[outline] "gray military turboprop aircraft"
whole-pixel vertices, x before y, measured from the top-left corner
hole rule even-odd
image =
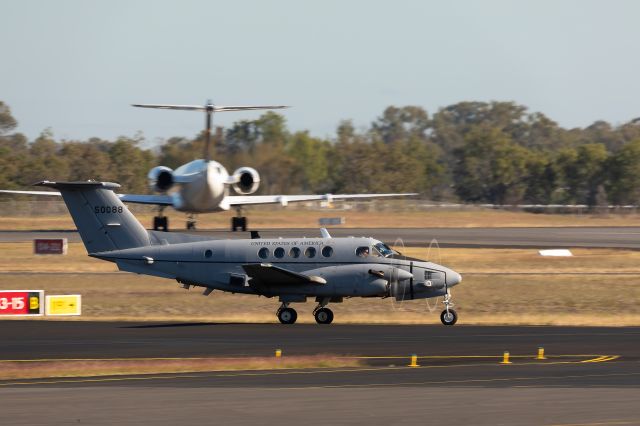
[[[224,240],[212,240],[199,235],[148,231],[141,225],[113,191],[119,184],[103,182],[55,182],[43,181],[36,185],[54,188],[59,190],[77,227],[89,256],[116,263],[120,270],[135,273],[174,279],[185,289],[195,286],[204,287],[204,295],[209,295],[214,290],[274,297],[278,297],[281,305],[277,311],[279,322],[292,325],[297,319],[297,313],[289,304],[304,301],[313,296],[318,304],[314,311],[315,320],[320,324],[330,324],[333,319],[333,312],[326,306],[330,303],[341,303],[345,297],[392,297],[400,301],[444,296],[445,307],[440,317],[444,325],[454,325],[458,316],[451,307],[450,288],[461,281],[461,276],[455,271],[430,262],[404,257],[381,242],[372,238],[333,238],[322,228],[322,238],[262,239],[254,231],[252,239]]]
[[[237,215],[231,219],[231,230],[241,229],[247,231],[247,218],[242,215],[243,206],[263,204],[280,204],[284,206],[291,202],[300,202],[321,200],[328,201],[343,199],[355,199],[389,197],[416,195],[411,193],[363,194],[287,195],[251,195],[259,189],[260,177],[257,171],[250,167],[240,167],[230,175],[225,167],[210,158],[212,115],[217,112],[275,109],[288,108],[280,105],[242,106],[216,106],[210,100],[204,106],[192,105],[132,104],[136,107],[171,110],[204,111],[206,115],[205,140],[204,157],[185,164],[174,170],[165,166],[156,166],[149,171],[148,178],[150,188],[159,194],[152,195],[138,194],[117,194],[123,202],[157,205],[159,209],[159,215],[154,217],[153,229],[168,231],[168,218],[163,215],[164,209],[169,206],[178,211],[188,213],[187,229],[195,229],[195,214],[225,211],[235,208]],[[35,195],[60,195],[60,192],[42,191],[26,191],[0,190],[0,193],[9,193]],[[230,187],[239,195],[229,195]]]

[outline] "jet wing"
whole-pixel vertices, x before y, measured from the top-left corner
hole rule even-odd
[[[309,276],[272,265],[273,264],[249,264],[241,265],[247,274],[251,279],[256,281],[260,284],[267,285],[292,285],[315,284],[326,284],[326,279],[316,276]]]
[[[142,204],[146,204],[168,206],[172,206],[173,204],[172,197],[167,195],[147,195],[125,194],[115,194],[124,202]],[[31,195],[57,196],[61,196],[61,193],[56,191],[31,191],[9,190],[0,190],[0,193]]]
[[[374,198],[395,197],[414,196],[418,193],[383,193],[381,194],[340,194],[310,195],[284,195],[230,196],[225,197],[224,201],[231,207],[247,205],[266,204],[279,204],[286,205],[290,202],[319,201],[328,201],[346,199],[361,199]]]

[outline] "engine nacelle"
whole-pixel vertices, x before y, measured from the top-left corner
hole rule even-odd
[[[171,168],[164,166],[157,166],[150,170],[148,174],[148,180],[150,188],[155,191],[164,193],[168,191],[174,184],[173,171]]]
[[[250,167],[241,167],[234,172],[233,175],[235,182],[232,186],[235,192],[243,195],[247,195],[256,192],[259,186],[260,181],[260,177],[257,171]]]

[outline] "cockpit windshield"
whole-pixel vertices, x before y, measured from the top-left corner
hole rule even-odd
[[[376,253],[383,257],[389,257],[395,255],[399,255],[400,253],[392,249],[385,244],[381,242],[378,242],[373,246]]]

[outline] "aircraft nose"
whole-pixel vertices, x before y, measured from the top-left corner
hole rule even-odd
[[[447,286],[453,286],[461,282],[462,280],[462,276],[458,273],[452,270],[449,270],[446,277],[446,282]]]

